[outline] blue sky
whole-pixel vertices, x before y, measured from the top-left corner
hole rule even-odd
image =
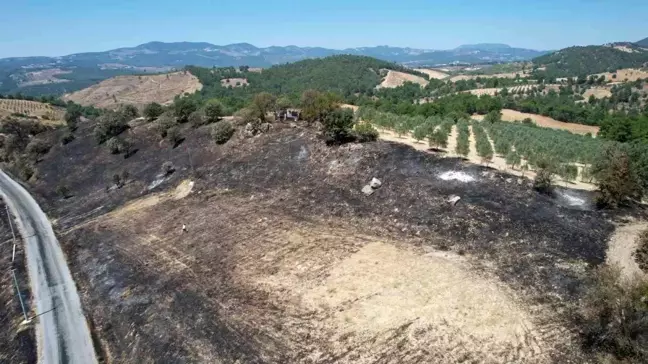
[[[541,49],[556,49],[572,45],[583,45],[625,40],[634,41],[648,37],[648,0],[509,0],[474,1],[460,0],[431,1],[417,0],[301,0],[247,0],[243,1],[217,0],[170,1],[158,0],[66,0],[6,0],[0,13],[0,57],[41,55],[54,56],[90,51],[100,51],[127,46],[133,46],[150,41],[202,41],[220,44],[247,42],[258,46],[281,45],[316,46],[335,48],[382,45],[437,49],[447,49],[470,43],[506,43],[514,46]]]

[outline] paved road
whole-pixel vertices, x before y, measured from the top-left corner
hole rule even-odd
[[[0,170],[0,192],[16,219],[18,227],[24,239],[30,282],[37,313],[44,313],[36,319],[39,364],[96,364],[97,361],[88,326],[82,310],[77,290],[64,256],[47,217],[35,201],[24,188]]]

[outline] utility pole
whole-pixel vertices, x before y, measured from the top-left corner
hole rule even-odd
[[[14,268],[10,271],[12,272],[13,279],[17,293],[21,305],[22,311],[25,319],[25,323],[30,321],[27,315],[27,314],[22,297],[21,293],[16,276]]]
[[[7,214],[8,220],[11,230],[13,238],[13,243],[12,259],[11,261],[13,265],[15,259],[16,245],[16,238],[15,234],[11,220],[11,216],[8,209],[8,205],[5,205]]]

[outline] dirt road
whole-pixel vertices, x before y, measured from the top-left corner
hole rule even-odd
[[[37,314],[41,314],[36,320],[39,363],[50,364],[63,363],[68,364],[88,364],[97,363],[90,332],[82,310],[77,290],[64,256],[47,217],[36,202],[22,186],[0,171],[0,192],[16,219],[18,227],[25,241],[25,248],[30,281]]]

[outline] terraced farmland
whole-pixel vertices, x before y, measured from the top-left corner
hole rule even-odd
[[[62,108],[56,107],[49,104],[34,101],[11,99],[0,99],[0,117],[9,116],[13,114],[21,114],[32,117],[37,117],[43,121],[58,124],[63,122],[63,117],[66,111]]]

